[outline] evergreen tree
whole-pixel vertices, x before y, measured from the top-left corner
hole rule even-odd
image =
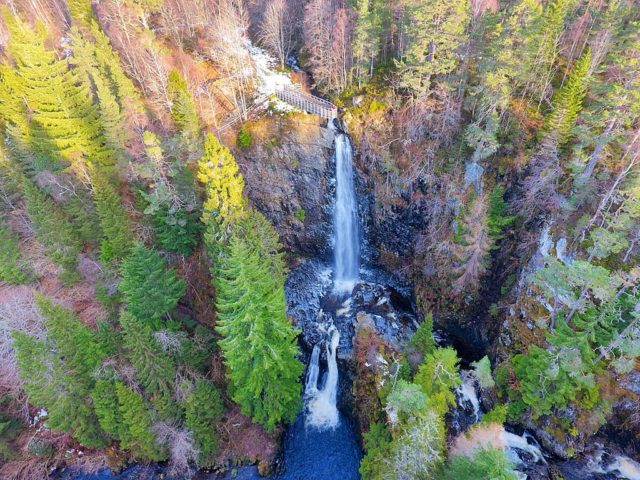
[[[0,281],[12,284],[19,284],[28,283],[33,280],[34,276],[33,272],[24,260],[21,255],[18,242],[18,237],[13,233],[8,225],[0,218]]]
[[[588,48],[577,61],[571,74],[566,82],[556,94],[553,100],[554,109],[547,119],[545,127],[548,134],[553,135],[559,145],[563,145],[569,140],[572,128],[574,127],[579,114],[582,108],[582,103],[586,94],[590,71],[591,54]]]
[[[121,435],[121,447],[125,449],[129,449],[135,457],[146,460],[157,461],[164,460],[167,456],[156,446],[155,435],[151,429],[152,423],[152,418],[151,413],[142,396],[120,382],[116,382],[115,388],[118,399],[119,409],[125,429],[125,433]]]
[[[203,223],[208,226],[216,224],[220,227],[229,222],[237,220],[243,216],[245,209],[245,201],[243,197],[244,181],[241,175],[237,164],[230,151],[217,140],[212,134],[208,134],[205,140],[204,153],[199,163],[198,179],[204,186],[206,194],[206,199],[203,206]]]
[[[14,142],[29,146],[37,160],[36,168],[40,169],[75,163],[81,160],[88,164],[112,170],[115,160],[105,146],[97,108],[93,104],[93,97],[88,83],[80,78],[74,70],[68,69],[65,61],[57,58],[55,52],[46,49],[44,29],[40,26],[35,32],[17,17],[5,12],[4,18],[11,36],[7,50],[9,58],[14,62],[14,74],[9,77],[14,84],[10,89],[15,93],[20,93],[23,111],[28,111],[28,125],[9,130],[18,135],[28,134],[27,138],[13,138]],[[10,113],[17,113],[11,118],[5,118],[10,124],[19,125],[25,121],[20,115],[11,108]]]
[[[356,13],[352,48],[353,52],[354,76],[360,86],[372,77],[374,64],[380,48],[381,38],[381,29],[380,6],[371,0],[357,0],[354,5],[354,9]]]
[[[413,335],[409,342],[409,346],[419,352],[423,357],[428,354],[432,354],[435,349],[435,341],[433,337],[433,316],[432,312],[428,312],[425,316],[423,321]]]
[[[179,279],[173,269],[168,269],[162,257],[156,252],[137,243],[133,248],[130,255],[123,260],[121,268],[122,278],[118,288],[123,294],[129,312],[145,324],[149,325],[155,330],[159,329],[162,324],[163,317],[175,307],[179,299],[185,294],[185,284],[183,280]]]
[[[172,213],[169,207],[164,206],[159,208],[152,218],[158,244],[165,250],[185,255],[189,255],[200,242],[200,236],[202,228],[199,218],[199,211],[188,212],[183,209],[179,209]]]
[[[503,230],[514,222],[516,217],[511,215],[506,215],[507,203],[503,197],[503,189],[500,185],[496,185],[489,194],[488,200],[487,229],[488,234],[492,237],[495,242],[503,238]],[[496,248],[495,243],[491,248]]]
[[[408,12],[406,30],[407,45],[402,58],[398,63],[402,84],[417,96],[422,96],[430,90],[431,79],[433,75],[450,73],[455,69],[459,61],[459,50],[466,40],[465,31],[470,17],[468,2],[453,2],[446,0],[425,0],[407,4]]]
[[[284,269],[281,256],[267,255],[242,237],[233,236],[217,270],[216,279],[218,320],[217,329],[223,337],[220,342],[232,387],[231,396],[241,407],[243,412],[271,431],[281,419],[292,420],[300,407],[300,385],[299,380],[303,367],[297,358],[296,331],[287,320],[284,293]]]
[[[461,381],[458,372],[459,359],[455,350],[449,346],[445,348],[438,348],[431,354],[426,356],[415,377],[415,382],[421,386],[423,391],[428,397],[428,406],[440,415],[444,415],[448,410],[450,406],[454,406],[456,399],[454,391]]]
[[[105,353],[92,331],[86,326],[70,311],[43,297],[37,297],[37,304],[45,319],[46,339],[38,339],[21,332],[14,332],[14,346],[16,350],[16,357],[21,377],[25,383],[25,390],[33,403],[44,406],[48,411],[47,425],[53,430],[62,431],[71,431],[74,437],[83,445],[93,448],[105,447],[106,441],[92,406],[91,393],[95,383],[93,373],[104,357]]]
[[[176,69],[169,71],[167,89],[169,98],[171,103],[171,111],[172,117],[179,131],[186,149],[195,150],[200,142],[200,134],[201,128],[194,100],[188,89],[187,83]]]
[[[27,213],[33,225],[36,239],[45,247],[45,251],[51,260],[63,267],[62,280],[68,283],[75,281],[77,277],[76,267],[78,262],[77,257],[81,250],[82,245],[76,235],[73,227],[60,209],[51,198],[30,181],[26,180],[23,185]]]
[[[495,448],[482,448],[473,452],[473,457],[470,458],[464,455],[455,455],[448,463],[442,474],[438,476],[438,480],[458,480],[462,479],[469,480],[517,480],[518,476],[512,469],[512,466],[506,456],[505,451]]]
[[[128,312],[123,312],[120,317],[123,334],[123,345],[127,356],[136,371],[136,379],[144,389],[145,393],[152,397],[161,397],[166,404],[170,403],[176,371],[175,365],[172,359],[162,348],[154,337],[153,331],[150,327],[133,316]]]
[[[363,435],[364,446],[366,453],[362,459],[359,468],[359,472],[364,480],[385,480],[384,473],[385,462],[389,457],[391,445],[391,436],[388,428],[383,423],[372,423],[370,430]]]
[[[126,430],[119,407],[118,398],[114,382],[110,380],[102,379],[96,381],[94,388],[91,394],[95,411],[102,429],[116,440],[126,439]]]
[[[224,406],[222,398],[219,392],[216,388],[210,381],[200,379],[196,381],[195,388],[186,400],[186,412],[185,425],[192,432],[197,445],[200,451],[199,466],[210,466],[213,461],[213,455],[217,452],[218,446],[218,441],[215,428],[217,423],[221,418],[224,412]]]
[[[100,225],[104,236],[103,236],[100,247],[100,256],[103,261],[109,261],[115,259],[121,259],[128,255],[133,243],[133,228],[127,213],[122,204],[121,199],[115,187],[104,178],[101,173],[97,173],[92,176],[94,198],[97,214],[100,220]]]

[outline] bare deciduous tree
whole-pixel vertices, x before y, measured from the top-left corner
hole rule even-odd
[[[281,67],[284,67],[286,61],[293,48],[294,40],[295,25],[291,16],[289,3],[285,0],[272,0],[266,7],[260,26],[259,32],[260,42],[278,58]]]
[[[169,452],[169,475],[177,475],[188,478],[193,471],[199,455],[199,451],[196,446],[190,431],[166,422],[159,422],[153,426],[157,443],[167,448]]]

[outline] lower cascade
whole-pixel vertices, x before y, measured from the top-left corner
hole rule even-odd
[[[339,423],[339,413],[336,404],[337,400],[338,382],[338,370],[336,354],[340,336],[338,331],[335,327],[330,330],[330,344],[326,346],[326,353],[328,366],[326,380],[322,388],[318,388],[319,372],[319,354],[320,350],[317,344],[314,347],[308,369],[307,379],[305,389],[305,397],[307,397],[307,406],[308,414],[306,418],[306,423],[310,426],[321,429],[335,428]]]

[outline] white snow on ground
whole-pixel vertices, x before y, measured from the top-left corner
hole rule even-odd
[[[285,87],[291,87],[295,88],[288,73],[277,71],[277,60],[267,52],[261,48],[249,43],[247,47],[253,63],[255,67],[256,77],[256,90],[258,97],[268,97],[274,95],[276,91]],[[271,101],[277,111],[283,112],[298,111],[297,108],[274,97]]]

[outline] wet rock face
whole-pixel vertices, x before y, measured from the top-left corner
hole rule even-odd
[[[245,189],[253,205],[265,215],[276,228],[286,251],[307,257],[329,259],[331,252],[332,214],[333,204],[332,181],[334,173],[332,164],[334,132],[324,126],[320,120],[313,116],[303,115],[293,115],[285,117],[265,117],[245,128],[253,135],[252,147],[236,150],[235,154],[245,178]]]
[[[327,340],[327,331],[332,323],[339,329],[341,335],[338,351],[338,357],[343,360],[351,360],[353,355],[353,340],[358,321],[363,315],[367,317],[367,321],[383,341],[399,349],[408,340],[417,326],[417,321],[412,312],[410,301],[403,290],[376,283],[373,276],[356,284],[351,292],[333,292],[332,270],[331,265],[317,260],[307,260],[291,271],[287,280],[286,287],[288,314],[296,326],[302,330],[301,339],[309,351],[315,344]]]

